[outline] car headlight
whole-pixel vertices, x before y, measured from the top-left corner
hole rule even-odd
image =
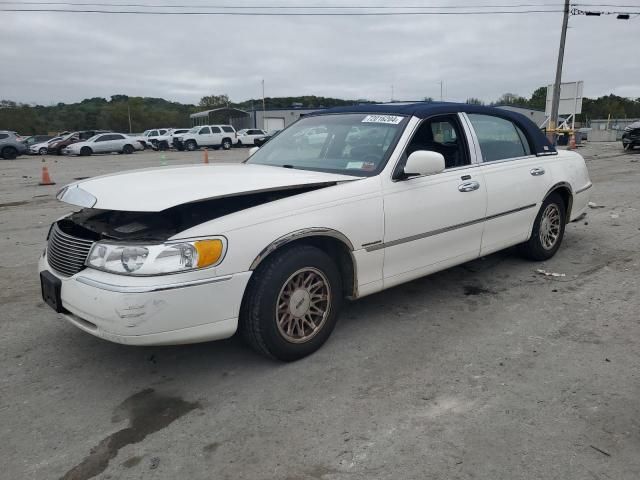
[[[85,263],[89,267],[117,274],[145,276],[177,273],[211,267],[220,264],[226,252],[226,240],[220,237],[209,239],[153,245],[120,244],[105,242],[98,242],[94,244]]]

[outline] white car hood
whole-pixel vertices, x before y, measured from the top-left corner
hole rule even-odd
[[[257,192],[356,180],[360,178],[353,176],[251,164],[228,164],[208,165],[204,164],[137,170],[116,174],[101,176],[71,184],[63,188],[57,195],[58,199],[70,204],[88,208],[125,211],[158,212],[178,205],[216,198]]]

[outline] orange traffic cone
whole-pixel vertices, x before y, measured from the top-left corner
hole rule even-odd
[[[207,164],[209,163],[208,150],[205,146],[203,154],[203,163]]]
[[[575,150],[576,148],[575,134],[573,133],[570,134],[569,145],[569,149],[571,150]]]
[[[38,184],[42,186],[51,185],[55,185],[55,182],[53,182],[50,176],[48,169],[46,165],[43,165],[42,168],[41,182]]]

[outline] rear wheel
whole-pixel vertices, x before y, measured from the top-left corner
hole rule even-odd
[[[92,153],[92,151],[90,147],[82,147],[80,151],[80,155],[83,156],[90,156]]]
[[[194,151],[197,149],[197,145],[195,141],[191,140],[186,142],[185,146],[188,151]]]
[[[221,146],[224,150],[228,150],[231,149],[232,145],[233,145],[231,139],[226,138],[224,139],[223,140]]]
[[[13,147],[5,147],[2,151],[2,157],[6,160],[14,160],[18,155],[18,150]]]
[[[134,152],[134,149],[132,145],[127,144],[125,145],[124,146],[122,152],[125,154],[130,154]]]
[[[565,230],[566,214],[566,207],[562,198],[558,193],[552,193],[543,202],[534,223],[531,236],[529,240],[519,246],[520,252],[529,259],[539,261],[548,259],[554,256],[561,244]]]
[[[324,251],[309,245],[297,245],[274,253],[258,268],[251,280],[241,309],[240,329],[244,338],[250,346],[263,355],[285,361],[297,360],[313,353],[327,340],[335,326],[342,300],[342,279],[335,263]]]

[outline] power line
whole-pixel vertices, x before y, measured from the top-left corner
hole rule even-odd
[[[562,10],[529,10],[491,11],[419,11],[369,12],[260,12],[234,11],[220,11],[216,12],[204,11],[168,11],[138,10],[111,10],[89,9],[62,9],[40,8],[36,9],[12,8],[0,8],[0,11],[22,13],[26,12],[43,13],[78,13],[113,14],[158,15],[223,16],[335,16],[425,16],[446,15],[450,16],[463,15],[498,15],[552,13],[562,12]]]
[[[360,9],[383,10],[438,10],[460,9],[471,10],[490,8],[506,8],[510,9],[525,8],[558,7],[558,3],[528,3],[507,5],[501,4],[461,5],[395,6],[384,5],[380,6],[372,5],[338,5],[332,6],[322,5],[270,5],[266,6],[258,5],[214,5],[180,4],[176,5],[162,4],[95,2],[45,1],[2,1],[0,4],[13,5],[45,5],[111,7],[121,7],[168,8],[224,9],[237,10],[343,10]]]

